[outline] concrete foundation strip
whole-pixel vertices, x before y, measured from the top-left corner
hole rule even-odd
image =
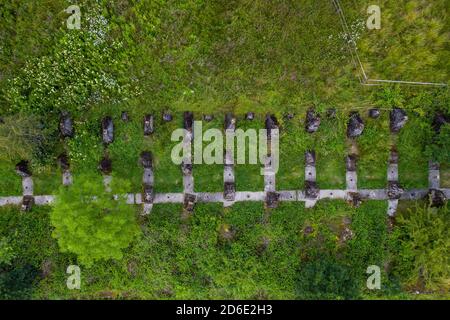
[[[306,202],[311,200],[306,198],[303,190],[285,190],[283,191],[278,191],[279,196],[279,201],[298,202]],[[375,200],[384,201],[389,200],[386,189],[360,189],[358,192],[363,200]],[[179,203],[183,203],[184,197],[184,193],[161,193],[155,194],[153,204]],[[236,192],[236,197],[234,202],[259,202],[265,200],[265,191],[247,192],[242,192]],[[349,191],[336,189],[325,189],[320,191],[320,194],[317,200],[323,200],[327,199],[334,200],[347,200]],[[197,196],[197,202],[202,203],[226,203],[222,192],[211,193],[201,192],[193,194]],[[429,189],[413,189],[405,191],[399,200],[416,200],[423,199],[428,193]],[[0,197],[0,206],[13,205],[20,205],[24,197],[18,196],[10,196],[8,197]],[[51,205],[55,200],[55,195],[39,195],[34,197],[36,205]],[[143,204],[142,195],[139,193],[135,194],[126,194],[122,195],[128,204]],[[439,188],[448,199],[450,196],[450,188]],[[118,198],[117,194],[114,198]]]

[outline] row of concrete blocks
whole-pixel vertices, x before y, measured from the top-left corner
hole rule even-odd
[[[275,174],[264,175],[264,192],[236,192],[232,151],[226,150],[226,164],[224,168],[224,193],[194,193],[194,182],[192,171],[191,159],[184,159],[182,166],[184,191],[182,201],[180,199],[180,194],[165,194],[160,198],[169,202],[183,202],[186,210],[192,211],[196,202],[223,202],[226,207],[237,201],[265,201],[268,208],[276,208],[278,201],[305,201],[307,207],[313,207],[318,200],[327,198],[332,199],[345,199],[357,207],[362,199],[373,199],[377,200],[388,199],[389,203],[388,215],[394,215],[398,202],[404,191],[398,184],[398,155],[392,151],[389,161],[388,176],[388,188],[384,190],[357,190],[356,159],[354,155],[349,155],[346,160],[347,171],[346,176],[347,190],[319,190],[316,183],[315,153],[311,150],[305,153],[305,191],[287,191],[275,192]],[[141,161],[144,167],[143,190],[140,200],[135,197],[132,203],[142,202],[144,206],[144,213],[149,214],[154,203],[158,203],[157,196],[153,194],[153,186],[154,180],[153,175],[151,153],[145,151],[141,156]],[[184,127],[188,133],[184,140],[184,144],[189,147],[193,137],[193,112],[184,112]],[[30,177],[24,177],[23,181],[24,189],[23,203],[26,209],[33,203],[32,181]],[[430,164],[430,188],[439,189],[439,168],[437,164]],[[272,115],[267,115],[265,123],[267,131],[278,128],[277,119]],[[235,130],[236,120],[229,112],[225,117],[225,130]],[[67,165],[63,170],[63,184],[68,185],[73,182]],[[421,190],[414,190],[406,194],[406,199],[415,199],[415,197],[424,197]],[[269,152],[266,158],[266,168],[269,173],[272,159]],[[111,176],[105,174],[104,183],[107,191],[111,180]]]
[[[239,192],[235,192],[235,201],[229,201],[224,198],[223,192],[202,192],[189,194],[183,193],[160,193],[154,194],[153,200],[150,204],[185,203],[192,200],[189,198],[194,195],[196,203],[223,203],[224,206],[230,206],[238,202],[256,202],[267,201],[267,198],[271,196],[270,192],[258,191],[245,191]],[[13,205],[19,205],[23,204],[25,198],[37,205],[51,205],[54,201],[56,196],[50,195],[41,195],[39,196],[20,196],[0,197],[0,206]],[[325,189],[319,191],[319,195],[314,201],[329,199],[330,200],[350,200],[352,191],[335,189]],[[302,202],[313,201],[305,195],[305,191],[301,190],[287,190],[283,191],[277,191],[278,201]],[[362,200],[390,200],[387,189],[360,189],[358,192]],[[423,199],[429,193],[429,189],[412,189],[404,192],[398,200],[416,200]],[[122,195],[114,195],[114,198],[125,197],[128,204],[136,204],[138,205],[146,203],[141,193],[135,194],[131,193]],[[442,188],[438,190],[443,192],[446,197],[450,197],[450,188]]]

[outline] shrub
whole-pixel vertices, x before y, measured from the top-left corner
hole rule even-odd
[[[64,110],[77,111],[85,111],[91,105],[106,102],[124,101],[132,95],[128,86],[123,84],[123,71],[127,66],[120,62],[120,42],[105,43],[98,43],[96,37],[88,32],[74,30],[63,35],[58,41],[50,54],[28,61],[18,76],[10,80],[5,92],[5,98],[9,108],[8,112],[27,111],[42,114]]]
[[[358,298],[359,294],[358,284],[353,275],[351,268],[337,260],[333,255],[325,254],[318,254],[315,258],[305,263],[300,270],[297,282],[297,291],[299,298],[304,299],[353,299]]]
[[[33,283],[36,278],[39,274],[39,271],[34,267],[30,265],[26,265],[24,266],[20,266],[5,272],[0,272],[0,299],[27,299],[31,298],[32,291],[33,287]]]
[[[140,232],[133,207],[127,204],[124,196],[119,196],[117,200],[113,199],[112,194],[105,191],[99,179],[85,175],[77,178],[75,184],[69,188],[61,187],[57,196],[55,205],[51,213],[51,222],[55,228],[53,235],[57,240],[62,252],[71,252],[77,254],[79,261],[83,264],[89,266],[96,260],[117,259],[122,259],[122,252]],[[129,183],[115,178],[113,189],[117,194],[123,194],[128,189]]]
[[[446,123],[441,129],[438,135],[434,138],[432,143],[427,144],[425,148],[425,153],[432,159],[440,163],[450,163],[450,124]]]
[[[395,260],[394,272],[401,280],[405,287],[412,289],[427,290],[437,290],[448,286],[450,274],[449,259],[448,253],[450,249],[450,239],[449,235],[450,223],[448,207],[446,206],[440,209],[436,209],[425,205],[416,205],[415,209],[408,209],[407,213],[398,217],[398,225],[395,229],[393,236],[398,245],[394,254]]]

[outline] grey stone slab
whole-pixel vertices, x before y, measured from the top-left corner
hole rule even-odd
[[[227,149],[225,151],[225,165],[229,166],[233,166],[234,165],[234,161],[233,150]]]
[[[184,175],[183,178],[184,193],[193,193],[194,191],[194,179],[192,175]]]
[[[275,182],[276,184],[275,176],[276,176],[272,168],[271,169],[272,157],[270,156],[266,156],[265,161],[264,180],[264,191],[267,192],[274,192],[276,189]]]
[[[403,200],[415,200],[422,199],[427,196],[428,190],[412,189],[414,190],[410,190],[406,191],[402,194],[400,199]]]
[[[241,201],[264,201],[265,199],[265,192],[236,192],[236,202]]]
[[[306,201],[306,196],[304,191],[302,190],[298,190],[296,191],[297,195],[297,201]]]
[[[217,192],[219,193],[208,193],[204,192],[206,193],[197,193],[197,202],[224,202],[223,193]]]
[[[387,176],[388,181],[398,181],[398,164],[392,163],[391,163],[388,165]]]
[[[23,194],[24,196],[33,195],[34,190],[33,181],[31,176],[27,177],[23,177],[22,180],[22,186]]]
[[[430,162],[429,167],[428,178],[429,184],[429,188],[432,189],[439,189],[440,185],[440,174],[439,165],[434,163]]]
[[[134,194],[134,198],[135,204],[141,204],[143,203],[142,198],[142,194],[140,193],[136,194]]]
[[[297,196],[297,191],[280,191],[278,192],[279,196],[279,200],[282,201],[298,201]]]
[[[11,196],[7,197],[0,197],[0,206],[13,205],[17,205],[21,204],[23,197],[21,196]]]
[[[345,190],[330,189],[328,190],[320,190],[319,195],[319,199],[346,199],[347,197],[347,191]]]
[[[316,181],[316,170],[315,166],[305,166],[305,181],[309,181],[314,182]]]
[[[153,186],[154,182],[154,177],[153,170],[150,168],[144,168],[143,179],[143,184],[145,184]]]
[[[390,216],[395,216],[397,209],[399,200],[388,200],[388,205],[387,214]]]
[[[135,195],[131,193],[129,193],[128,195],[127,193],[126,199],[126,203],[129,204],[135,204]]]
[[[108,175],[104,175],[103,178],[103,182],[106,192],[111,192],[112,190],[111,188],[112,176]]]
[[[346,186],[347,190],[352,191],[356,191],[357,189],[357,172],[355,171],[347,171],[346,174]]]
[[[43,195],[41,196],[35,196],[35,204],[38,205],[48,205],[52,204],[55,200],[55,197],[51,195]]]
[[[159,194],[155,194],[153,203],[155,204],[162,203],[183,203],[184,199],[184,194],[182,193],[161,193]]]
[[[62,183],[64,186],[68,186],[73,184],[73,178],[71,172],[68,170],[64,170],[62,174]]]
[[[365,189],[361,189],[357,191],[360,195],[362,199],[375,200],[384,200],[388,199],[387,193],[385,189],[373,189],[369,190]]]
[[[234,169],[233,166],[229,165],[225,165],[224,168],[224,182],[227,182],[234,183],[235,181]]]
[[[450,200],[450,189],[448,188],[443,188],[445,189],[440,189],[444,194],[448,200],[449,198]]]
[[[151,213],[153,206],[153,204],[151,203],[144,203],[143,205],[143,209],[142,213],[143,215],[147,215]]]

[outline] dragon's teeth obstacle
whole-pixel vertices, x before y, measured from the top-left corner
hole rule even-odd
[[[235,186],[234,159],[233,150],[224,149],[225,159],[223,177],[223,192],[210,193],[194,192],[194,184],[192,158],[184,158],[181,167],[184,189],[182,193],[154,193],[153,157],[151,151],[144,151],[139,155],[140,163],[144,169],[141,193],[126,195],[127,203],[142,205],[144,214],[149,214],[154,204],[175,203],[183,204],[185,212],[191,213],[196,203],[211,202],[223,203],[224,206],[232,206],[235,202],[250,201],[264,201],[267,208],[275,208],[280,201],[298,201],[305,202],[305,207],[313,207],[317,201],[324,199],[339,199],[348,201],[351,206],[359,206],[363,200],[377,200],[388,201],[388,215],[394,217],[399,200],[414,200],[429,197],[433,205],[440,206],[450,197],[450,189],[440,188],[440,177],[439,164],[429,161],[429,189],[403,190],[398,181],[398,163],[399,155],[394,146],[388,158],[387,184],[385,189],[358,189],[357,176],[357,156],[352,149],[344,160],[346,165],[346,189],[321,190],[316,181],[315,150],[309,150],[304,154],[305,172],[304,190],[276,190],[276,178],[271,165],[273,161],[270,148],[271,131],[278,128],[278,121],[274,115],[266,115],[265,127],[268,132],[268,151],[265,159],[264,184],[263,190],[254,192],[244,191],[237,191]],[[22,205],[22,210],[29,211],[33,205],[48,205],[54,201],[54,195],[34,195],[32,175],[27,161],[21,161],[16,166],[16,171],[22,178],[23,196],[0,197],[0,206],[11,205]],[[108,156],[108,145],[114,141],[114,125],[111,117],[104,117],[101,124],[105,153],[99,165],[99,169],[103,174],[105,187],[108,192],[111,180],[112,163]],[[347,128],[347,137],[355,148],[355,138],[364,132],[364,123],[358,112],[352,112],[349,117]],[[404,110],[396,108],[390,112],[390,128],[392,134],[397,134],[405,124],[408,118]],[[190,148],[193,140],[193,112],[184,112],[183,126],[186,131],[183,141],[184,147]],[[69,139],[75,134],[71,117],[67,112],[63,112],[60,121],[60,131],[62,139]],[[58,156],[58,162],[63,174],[63,185],[67,186],[73,183],[67,152]],[[320,115],[312,109],[308,109],[304,130],[312,134],[320,127]],[[233,136],[236,129],[236,119],[230,112],[225,115],[224,134]],[[143,119],[143,135],[151,135],[155,131],[153,114],[146,114]],[[373,118],[379,118],[379,109],[370,109],[369,116]],[[163,121],[172,121],[172,115],[164,111]],[[255,118],[253,113],[247,113],[245,119],[250,122]],[[124,111],[121,117],[123,121],[128,121],[128,114]],[[207,122],[212,120],[213,116],[208,116]]]

